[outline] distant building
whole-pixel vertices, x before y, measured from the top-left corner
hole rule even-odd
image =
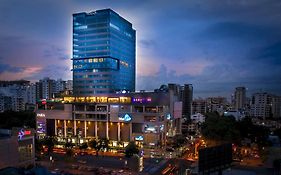
[[[195,123],[204,123],[205,121],[205,116],[199,113],[198,113],[191,115],[191,120]]]
[[[193,93],[193,88],[192,84],[185,84],[182,86],[178,84],[168,84],[168,89],[173,91],[174,95],[178,98],[178,100],[182,102],[182,114],[183,118],[188,119],[190,119],[192,107]]]
[[[26,87],[27,93],[27,103],[30,104],[36,104],[36,84],[30,84]]]
[[[236,109],[238,110],[245,109],[246,101],[246,88],[244,87],[236,87],[235,90],[234,98],[235,108]]]
[[[64,92],[66,89],[66,81],[62,80],[63,79],[59,79],[55,81],[55,87],[56,87],[54,91],[53,92],[53,93],[57,93]]]
[[[0,112],[9,111],[7,110],[17,111],[21,111],[25,110],[25,108],[26,104],[33,105],[31,104],[35,105],[36,103],[36,89],[34,84],[30,84],[29,81],[21,80],[19,81],[1,81],[0,84]]]
[[[192,84],[183,84],[185,85],[181,86],[180,93],[180,99],[182,102],[183,109],[182,111],[183,117],[189,119],[191,115],[193,95],[193,88]]]
[[[175,99],[181,102],[182,109],[181,112],[182,119],[180,124],[177,125],[180,125],[182,135],[183,134],[185,134],[189,131],[188,128],[189,127],[187,121],[190,119],[192,111],[193,90],[193,88],[192,84],[185,84],[182,86],[178,84],[168,84],[168,87],[163,86],[162,85],[158,91],[165,91],[165,89],[168,89],[168,91],[172,91]]]
[[[58,96],[59,97],[66,94],[67,95],[72,95],[73,85],[73,81],[71,80],[67,80],[67,81],[60,79],[55,80],[48,78],[50,77],[46,77],[35,83],[36,89],[36,100],[46,99],[50,99],[54,98]]]
[[[281,96],[272,95],[271,100],[271,107],[272,117],[275,118],[280,118],[281,116]]]
[[[265,118],[270,116],[270,110],[268,94],[266,93],[257,93],[253,94],[252,98],[251,111],[251,115],[254,117],[258,117]]]
[[[36,82],[35,84],[36,92],[36,100],[43,99],[42,86],[42,82],[38,81],[40,82]]]
[[[73,65],[73,91],[75,96],[88,96],[96,94],[104,94],[113,93],[124,90],[131,92],[135,91],[136,59],[136,31],[132,28],[132,24],[111,9],[102,9],[104,10],[99,10],[88,13],[85,12],[73,14],[73,59],[72,57]]]
[[[277,118],[281,117],[281,111],[280,113],[281,105],[281,97],[271,94],[269,94],[265,92],[261,92],[253,94],[252,98],[251,109],[251,116],[256,117],[265,118],[272,117]]]
[[[209,97],[205,100],[207,100],[207,112],[218,112],[221,116],[223,113],[223,112],[227,111],[230,107],[229,103],[227,101],[226,97]]]
[[[73,91],[73,80],[67,80],[66,83],[66,90]]]
[[[53,98],[53,93],[56,92],[56,84],[55,80],[48,78],[50,77],[45,77],[44,79],[40,80],[39,79],[39,83],[43,84],[41,85],[42,87],[42,96],[41,98],[45,99],[49,99]]]
[[[206,114],[207,112],[207,103],[205,99],[195,99],[194,101],[193,99],[192,106],[192,114],[200,113],[202,114]]]

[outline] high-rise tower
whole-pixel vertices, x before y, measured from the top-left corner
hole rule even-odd
[[[105,9],[87,13],[81,13],[73,14],[73,59],[72,57],[73,65],[73,91],[75,96],[87,96],[95,94],[112,93],[123,90],[130,91],[135,91],[136,59],[135,50],[136,33],[132,26],[132,24],[117,14],[117,13],[110,9]]]
[[[236,87],[234,96],[235,108],[236,109],[243,109],[245,108],[246,100],[246,88],[244,87]]]

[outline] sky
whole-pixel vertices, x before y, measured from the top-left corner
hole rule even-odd
[[[9,80],[24,79],[35,81],[44,77],[72,79],[71,65],[72,47],[72,14],[79,12],[91,12],[99,9],[110,8],[132,23],[137,32],[137,71],[136,84],[137,90],[151,90],[159,88],[161,84],[173,83],[186,84],[193,84],[194,90],[194,98],[213,96],[223,96],[230,97],[236,86],[245,86],[248,90],[248,96],[255,92],[265,91],[281,96],[281,0],[207,0],[203,1],[193,0],[184,1],[156,0],[128,0],[124,1],[108,0],[85,0],[81,1],[75,0],[2,0],[0,4],[0,80]]]

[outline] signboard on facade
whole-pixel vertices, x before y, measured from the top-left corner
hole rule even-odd
[[[18,132],[18,140],[22,140],[25,136],[27,136],[31,135],[31,130],[27,130],[23,128],[19,130],[21,131]]]
[[[126,114],[119,116],[118,120],[119,119],[121,121],[128,122],[132,120],[132,117],[128,114],[126,112]]]
[[[36,133],[40,135],[46,134],[46,117],[44,113],[37,113],[36,122]]]
[[[147,103],[152,101],[152,98],[150,97],[134,97],[133,99],[132,97],[132,102],[135,103]]]
[[[140,136],[135,136],[135,140],[138,141],[143,141],[143,139],[144,139],[142,135],[138,135]]]
[[[40,117],[45,117],[45,114],[43,113],[37,113],[37,115],[35,116]]]

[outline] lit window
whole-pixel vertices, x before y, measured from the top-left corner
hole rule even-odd
[[[84,25],[80,26],[74,27],[74,29],[80,29],[78,30],[83,29],[87,29],[88,28],[87,25]]]
[[[111,27],[117,30],[119,30],[121,29],[117,26],[111,23],[110,22],[110,27]]]

